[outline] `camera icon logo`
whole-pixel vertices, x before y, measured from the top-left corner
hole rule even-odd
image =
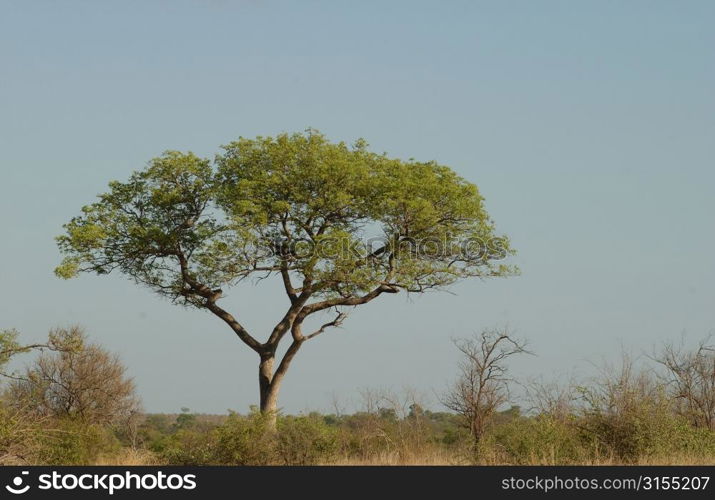
[[[11,493],[16,494],[24,494],[30,489],[30,485],[26,485],[22,488],[23,480],[25,478],[21,477],[29,474],[29,471],[22,471],[20,476],[16,476],[12,481],[12,485],[5,485],[6,489]]]

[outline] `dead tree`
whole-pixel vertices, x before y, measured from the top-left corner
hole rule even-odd
[[[676,407],[681,415],[688,419],[694,426],[711,430],[715,430],[715,346],[709,343],[712,338],[708,337],[700,342],[694,350],[687,350],[682,342],[678,345],[666,344],[658,355],[652,358],[664,367],[666,381],[672,390],[677,403]]]
[[[508,401],[510,380],[506,362],[508,358],[516,354],[528,353],[525,342],[513,339],[506,330],[488,329],[468,339],[454,339],[454,343],[463,356],[459,366],[459,375],[442,400],[445,406],[463,417],[464,421],[473,439],[474,451],[478,452],[481,441],[489,424],[500,407]]]

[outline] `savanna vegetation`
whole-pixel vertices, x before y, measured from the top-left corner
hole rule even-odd
[[[593,379],[554,383],[515,380],[508,369],[520,357],[532,354],[526,343],[503,330],[486,330],[470,338],[453,341],[462,358],[451,385],[438,393],[436,405],[409,394],[400,396],[381,391],[364,391],[358,408],[346,414],[336,402],[334,412],[292,415],[282,412],[277,401],[281,385],[296,354],[317,337],[343,323],[351,309],[390,294],[442,290],[463,279],[505,277],[519,272],[505,260],[514,253],[507,237],[497,232],[477,187],[438,162],[404,161],[368,151],[366,142],[332,143],[314,129],[304,133],[236,140],[212,160],[177,151],[166,152],[123,182],[110,182],[109,189],[67,223],[57,240],[64,259],[54,272],[62,278],[117,272],[176,304],[210,313],[224,324],[234,337],[258,356],[258,403],[248,411],[203,416],[184,408],[179,414],[148,414],[143,411],[123,362],[76,327],[51,331],[45,343],[23,344],[16,331],[0,331],[0,464],[217,464],[221,465],[316,464],[516,464],[715,463],[715,355],[707,340],[692,349],[672,344],[659,347],[651,356],[634,359],[628,356]],[[273,277],[281,288],[268,310],[281,311],[264,335],[245,329],[241,315],[223,300],[227,288]],[[10,369],[23,355],[27,361],[23,369]]]
[[[500,330],[488,330],[471,338],[454,341],[463,356],[454,383],[440,394],[441,403],[430,405],[412,391],[363,390],[354,412],[345,413],[337,397],[331,412],[290,415],[278,412],[275,423],[256,406],[246,412],[223,415],[196,414],[186,407],[176,414],[149,414],[142,411],[132,382],[119,358],[91,341],[79,328],[53,330],[45,344],[23,345],[13,330],[0,334],[0,367],[4,380],[0,409],[0,464],[175,464],[180,465],[445,464],[715,464],[715,436],[713,420],[715,357],[707,341],[691,349],[671,344],[657,349],[653,355],[636,359],[624,354],[618,364],[605,366],[599,375],[587,380],[552,383],[518,381],[508,375],[512,356],[529,354],[525,343]],[[8,362],[21,355],[29,356],[25,369],[8,370]]]

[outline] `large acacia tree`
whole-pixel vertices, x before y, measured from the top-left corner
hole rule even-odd
[[[136,172],[125,182],[112,181],[107,192],[63,227],[67,230],[57,241],[65,257],[55,274],[66,279],[83,272],[106,274],[116,271],[181,305],[206,310],[222,320],[259,358],[260,410],[275,413],[280,385],[294,357],[306,342],[342,323],[349,308],[367,303],[385,294],[442,289],[462,278],[505,276],[515,271],[502,262],[512,251],[506,238],[497,235],[476,186],[459,177],[449,168],[433,162],[402,161],[368,151],[364,140],[354,144],[332,143],[314,129],[304,133],[238,140],[224,147],[214,161],[172,150],[150,161],[146,168]],[[275,298],[276,305],[285,300],[285,311],[262,340],[244,327],[240,311],[224,309],[221,300],[226,289],[249,279],[274,276],[279,279],[286,295]],[[291,342],[281,357],[276,354],[284,338]]]

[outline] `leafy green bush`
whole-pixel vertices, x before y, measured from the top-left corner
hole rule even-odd
[[[682,418],[663,407],[644,402],[641,406],[633,408],[627,412],[616,414],[593,413],[584,417],[582,425],[585,439],[589,439],[608,452],[619,461],[633,463],[652,457],[661,457],[677,454],[715,454],[715,442],[712,432],[692,427]]]
[[[307,416],[293,416],[281,417],[278,422],[278,430],[277,449],[279,457],[285,465],[312,465],[329,462],[337,453],[339,446],[339,437],[337,429],[328,425],[320,415],[311,414]]]
[[[267,417],[254,409],[248,416],[242,416],[232,412],[224,423],[213,431],[215,438],[214,461],[219,464],[232,465],[268,465],[276,462],[277,457],[276,448],[275,434],[269,430]]]
[[[155,441],[153,451],[157,452],[160,460],[172,465],[181,465],[185,466],[194,465],[208,465],[217,463],[215,456],[216,444],[216,439],[214,434],[210,432],[204,432],[193,430],[181,429],[171,435]]]
[[[593,459],[594,451],[582,438],[574,419],[561,420],[549,415],[540,415],[535,417],[526,418],[522,417],[513,419],[504,424],[495,427],[485,446],[493,448],[492,453],[497,455],[499,461],[514,464],[558,464],[579,463]]]

